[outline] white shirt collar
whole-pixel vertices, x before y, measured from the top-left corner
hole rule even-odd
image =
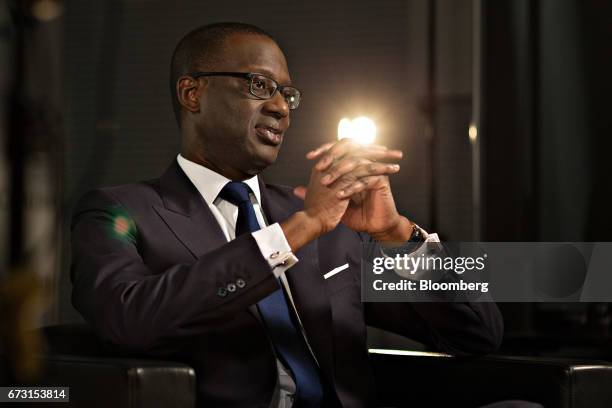
[[[210,169],[186,159],[180,153],[177,157],[178,164],[197,189],[207,203],[212,204],[215,200],[222,189],[231,180],[222,175],[217,173]],[[258,203],[261,203],[260,190],[257,176],[253,176],[252,178],[242,181],[250,187]]]

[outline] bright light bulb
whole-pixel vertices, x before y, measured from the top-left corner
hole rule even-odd
[[[338,126],[338,139],[351,138],[356,142],[362,144],[369,144],[373,143],[376,137],[376,133],[377,131],[376,126],[372,120],[364,116],[360,116],[351,120],[346,118],[341,119]]]
[[[352,132],[352,122],[351,120],[347,118],[342,118],[344,119],[341,119],[338,125],[338,139],[340,140],[345,138],[349,138]]]

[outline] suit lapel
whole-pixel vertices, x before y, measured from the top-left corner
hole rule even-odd
[[[160,192],[164,206],[154,206],[155,210],[173,232],[177,238],[192,254],[196,258],[226,243],[226,238],[207,204],[175,160],[160,179]]]
[[[292,296],[310,344],[322,370],[333,382],[333,356],[332,352],[333,344],[331,308],[328,296],[322,295],[326,293],[325,282],[319,269],[317,239],[298,250],[296,255],[300,261],[288,270],[286,275],[291,289]],[[289,217],[298,209],[293,206],[287,206],[283,207],[282,202],[289,203],[286,197],[275,199],[274,195],[279,193],[267,190],[260,176],[259,179],[262,202],[262,207],[269,223],[281,222]]]

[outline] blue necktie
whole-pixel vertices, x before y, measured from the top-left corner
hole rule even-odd
[[[257,303],[258,308],[277,352],[281,359],[292,372],[296,385],[296,391],[294,406],[305,407],[320,407],[323,402],[323,389],[316,365],[311,355],[303,337],[291,318],[287,300],[282,289],[282,283],[279,289]],[[260,229],[249,195],[250,188],[243,182],[228,182],[218,196],[237,206],[239,210],[236,228],[236,237],[246,233],[254,232]]]

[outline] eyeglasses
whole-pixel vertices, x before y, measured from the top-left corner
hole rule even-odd
[[[290,110],[298,109],[301,98],[301,93],[297,88],[290,86],[283,86],[274,80],[261,74],[255,73],[223,72],[194,72],[186,74],[195,79],[208,76],[226,76],[242,78],[249,80],[249,92],[259,99],[269,99],[273,97],[278,90],[286,101]]]

